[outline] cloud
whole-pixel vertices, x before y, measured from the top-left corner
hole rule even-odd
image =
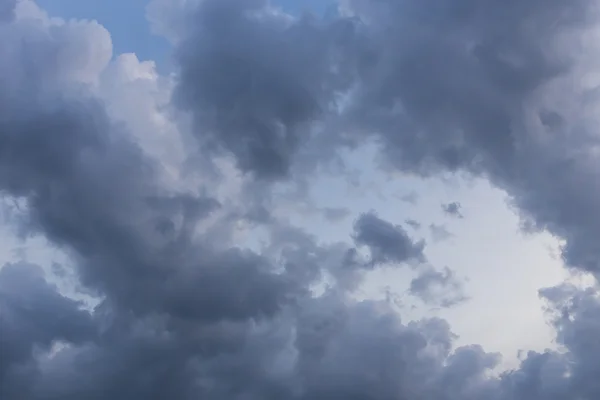
[[[326,218],[331,221],[334,222],[341,220],[345,218],[349,215],[349,211],[347,209],[341,208],[324,208],[323,212]]]
[[[579,47],[583,37],[592,44],[597,11],[592,1],[532,1],[503,3],[463,1],[431,4],[414,1],[378,2],[363,0],[342,1],[343,18],[353,27],[341,50],[345,54],[344,74],[350,73],[355,80],[340,89],[348,94],[341,111],[344,130],[359,140],[373,134],[380,143],[387,167],[410,173],[423,175],[459,171],[487,177],[511,196],[513,203],[532,227],[547,230],[567,240],[563,255],[568,264],[595,271],[600,255],[592,242],[600,225],[594,205],[598,203],[595,172],[598,164],[592,127],[595,122],[589,82],[573,85],[573,81],[594,68],[595,60],[588,56],[590,48]],[[493,358],[476,347],[457,353],[453,369],[449,368],[437,389],[419,387],[418,391],[403,394],[405,398],[435,396],[442,398],[569,398],[565,359],[559,353],[530,354],[519,369],[498,379],[472,379],[483,366],[494,365]],[[401,258],[378,240],[363,239],[363,243],[385,257]],[[296,150],[291,147],[280,159],[280,165],[291,165]],[[378,239],[397,237],[392,224],[390,229]],[[324,57],[320,55],[304,62],[318,64]],[[576,105],[583,101],[589,105],[588,113]],[[261,86],[268,92],[273,80]],[[582,397],[593,398],[592,391]],[[191,64],[182,63],[183,71]],[[301,120],[311,120],[308,113]]]
[[[598,256],[588,238],[595,237],[598,221],[592,217],[582,222],[578,209],[595,216],[589,196],[597,191],[572,187],[583,176],[592,174],[596,160],[593,135],[585,133],[594,125],[593,113],[585,114],[558,94],[563,86],[577,99],[585,97],[585,85],[566,87],[570,76],[595,61],[569,52],[581,37],[593,38],[594,6],[589,0],[513,3],[500,7],[491,3],[475,4],[467,0],[431,8],[410,0],[395,2],[345,1],[346,16],[328,23],[293,19],[271,11],[264,3],[204,2],[196,14],[199,29],[189,31],[178,48],[180,71],[179,96],[182,108],[192,111],[200,123],[196,130],[201,139],[233,154],[241,168],[271,178],[286,176],[303,139],[308,140],[307,126],[313,119],[342,110],[345,129],[359,139],[372,132],[379,138],[389,166],[419,174],[463,170],[490,177],[495,184],[508,191],[525,218],[531,218],[530,226],[548,229],[567,240],[563,257],[569,264],[594,271]],[[568,144],[572,151],[564,152],[566,118],[584,130],[579,140]],[[220,79],[220,61],[237,70],[227,73],[236,79]],[[325,106],[333,101],[335,93],[347,93],[344,102],[331,109]],[[543,140],[544,132],[554,132],[555,141]],[[565,104],[565,116],[553,110]],[[229,27],[218,37],[215,29]],[[221,17],[232,23],[215,23]],[[228,64],[228,56],[239,61]],[[298,70],[298,65],[312,66]]]
[[[417,221],[412,219],[408,219],[404,222],[412,228],[416,230],[420,229],[421,225],[422,224]]]
[[[427,268],[421,271],[418,276],[411,281],[409,290],[410,294],[419,298],[426,304],[437,305],[444,307],[451,307],[468,299],[464,293],[463,283],[457,278],[455,272],[448,267],[444,267],[441,271],[431,268]]]
[[[435,242],[438,242],[450,239],[455,235],[449,231],[444,225],[430,224],[429,229],[432,237]]]
[[[414,205],[416,204],[419,198],[418,194],[417,193],[413,191],[414,192],[410,192],[399,197],[401,201]]]
[[[190,243],[194,223],[207,217],[219,202],[204,195],[189,196],[158,186],[157,172],[162,166],[134,143],[131,134],[109,118],[101,104],[84,87],[80,90],[61,78],[72,68],[82,68],[70,55],[78,55],[79,44],[86,41],[91,49],[104,47],[82,22],[61,23],[47,27],[28,20],[20,20],[5,29],[21,32],[26,37],[42,31],[35,42],[2,35],[2,49],[17,48],[15,52],[4,52],[0,85],[6,90],[20,82],[25,88],[21,91],[1,90],[0,139],[0,191],[26,200],[29,217],[27,229],[44,234],[55,244],[73,254],[81,282],[100,297],[101,304],[93,316],[104,319],[104,332],[93,345],[68,347],[45,362],[51,370],[41,376],[41,393],[31,394],[32,398],[51,396],[75,398],[81,390],[89,397],[108,392],[116,397],[149,395],[143,382],[134,383],[132,389],[114,377],[112,370],[118,365],[133,366],[144,363],[142,355],[148,345],[160,347],[161,338],[152,338],[154,328],[159,336],[184,335],[186,320],[210,326],[210,322],[245,320],[253,314],[256,318],[271,316],[294,290],[266,259],[250,252],[231,249],[220,251],[208,244]],[[139,373],[151,377],[169,363],[170,351],[155,350],[162,361]],[[52,325],[40,335],[51,335],[48,339],[33,337],[27,346],[38,346],[62,338],[61,330],[54,334]],[[88,378],[77,383],[75,366],[92,366]],[[20,355],[5,360],[10,364],[3,369],[10,372],[21,359]],[[3,336],[7,347],[17,346],[19,336]],[[25,393],[11,388],[7,399],[24,398]],[[174,338],[166,340],[167,349],[183,350]],[[177,367],[182,370],[185,359],[172,355]],[[28,81],[19,81],[19,72],[28,70]],[[14,380],[3,373],[0,381],[8,383]],[[120,354],[118,348],[130,345],[131,349]],[[206,336],[218,335],[207,328]],[[15,313],[30,312],[17,307]],[[72,24],[85,29],[74,31]],[[36,379],[33,370],[27,378]],[[175,382],[166,386],[174,390]],[[247,283],[240,287],[240,278]]]
[[[235,0],[219,1],[210,0],[202,2],[194,16],[193,24],[175,53],[180,68],[175,97],[180,107],[192,113],[196,124],[195,132],[201,142],[215,151],[226,151],[234,156],[240,169],[262,178],[277,179],[284,177],[289,173],[291,163],[301,144],[309,139],[312,122],[328,111],[338,88],[347,79],[334,67],[342,61],[336,53],[344,34],[344,25],[324,25],[309,18],[294,20],[269,8],[264,0],[247,2]]]
[[[2,351],[0,361],[0,395],[6,399],[19,398],[27,393],[37,370],[35,352],[48,351],[57,343],[80,344],[96,339],[96,328],[92,316],[77,302],[60,294],[56,288],[47,282],[42,269],[34,264],[7,264],[0,269],[0,347]]]
[[[445,214],[458,218],[463,218],[461,211],[462,205],[458,202],[450,202],[452,203],[442,204],[441,207]]]
[[[496,2],[463,0],[449,3],[345,1],[343,16],[326,23],[317,19],[296,19],[274,11],[263,1],[205,0],[184,17],[176,53],[180,68],[175,91],[175,105],[192,114],[202,153],[219,173],[222,154],[232,155],[243,177],[231,180],[241,183],[224,196],[218,174],[195,185],[170,185],[161,177],[187,155],[160,152],[160,127],[109,101],[139,89],[140,109],[154,116],[158,96],[151,68],[130,57],[120,57],[113,64],[109,33],[95,22],[49,20],[22,14],[0,25],[0,193],[23,200],[27,217],[22,228],[45,237],[72,257],[78,279],[96,298],[92,311],[57,291],[34,265],[9,264],[0,271],[0,345],[0,397],[7,400],[110,399],[396,399],[591,400],[600,397],[597,381],[600,304],[596,291],[563,286],[542,291],[562,352],[528,353],[519,367],[497,376],[492,373],[500,358],[476,345],[455,348],[456,339],[447,322],[436,318],[406,323],[385,302],[355,300],[352,292],[365,270],[348,269],[348,255],[360,253],[348,243],[326,244],[268,212],[272,181],[288,178],[297,154],[316,129],[314,121],[332,115],[340,119],[319,133],[324,135],[334,126],[357,139],[377,138],[388,165],[417,175],[462,170],[488,177],[511,195],[515,205],[535,228],[546,228],[567,240],[563,255],[569,264],[593,271],[598,264],[597,159],[590,130],[594,112],[575,106],[583,97],[579,87],[568,89],[576,100],[558,108],[564,96],[546,96],[559,89],[582,61],[568,53],[594,17],[591,2],[546,0]],[[351,233],[355,246],[369,250],[368,264],[425,262],[425,242],[413,240],[403,228],[368,212],[358,218]],[[434,288],[457,289],[451,270],[424,270],[411,284],[411,290],[427,302],[441,300]],[[266,211],[252,221],[266,231],[267,244],[250,248],[238,240],[239,228],[256,209]],[[162,126],[174,141],[185,141],[180,131]],[[326,277],[335,280],[318,293],[314,288]],[[560,111],[538,117],[543,105]],[[346,143],[342,133],[327,150]],[[119,75],[129,70],[146,76]],[[116,81],[120,87],[97,87]],[[143,143],[144,129],[153,138]]]
[[[234,155],[241,169],[265,178],[280,179],[287,175],[304,142],[310,140],[310,124],[317,119],[338,121],[330,125],[328,143],[335,143],[334,148],[375,138],[380,145],[386,167],[420,175],[464,171],[489,178],[495,185],[507,191],[529,228],[545,229],[566,240],[563,256],[568,265],[595,272],[600,256],[591,238],[596,237],[600,221],[593,205],[597,203],[595,183],[598,160],[594,130],[597,120],[593,100],[585,100],[590,107],[578,107],[579,102],[590,98],[594,82],[576,78],[596,69],[594,42],[597,10],[592,0],[511,2],[500,6],[490,2],[476,3],[469,0],[425,6],[417,1],[377,2],[362,0],[343,0],[341,16],[332,20],[296,19],[271,10],[265,2],[205,1],[192,16],[198,28],[187,31],[178,47],[179,82],[177,98],[181,107],[192,112],[198,122],[196,133],[203,142]],[[219,62],[232,69],[227,80],[221,77],[225,70]],[[317,159],[331,159],[332,148]]]
[[[274,284],[272,295],[278,298],[284,293],[274,287],[287,285],[274,274],[270,263],[259,256],[233,249],[222,253],[193,246],[189,243],[192,224],[208,217],[219,202],[207,196],[172,193],[158,185],[157,173],[163,166],[146,154],[134,143],[130,134],[111,121],[100,103],[88,95],[68,94],[69,86],[66,82],[61,91],[52,87],[46,92],[34,87],[31,100],[27,91],[16,98],[18,106],[4,109],[0,144],[6,155],[0,159],[0,187],[12,195],[26,199],[30,210],[29,229],[44,233],[50,240],[77,254],[82,281],[89,287],[109,296],[117,304],[142,313],[163,309],[183,315],[193,312],[195,318],[211,318],[219,307],[207,293],[229,279],[238,280],[237,272],[248,274],[247,287],[240,290],[243,301],[227,296],[222,304],[232,318],[246,317],[245,312],[261,314],[274,311],[279,300],[270,297],[266,285]],[[22,66],[30,70],[30,82],[38,78],[43,88],[46,80],[53,84],[65,72],[58,67],[64,64],[66,69],[74,68],[69,58],[85,39],[79,31],[73,31],[71,24],[77,27],[84,26],[80,21],[57,25],[50,32],[66,39],[56,39],[60,45],[55,54],[49,52],[48,57],[59,57],[54,70],[41,60]],[[23,52],[30,51],[39,56],[47,53],[37,50],[39,43],[23,42]],[[87,37],[89,47],[104,47],[93,33]],[[191,252],[202,251],[204,267],[200,268]],[[194,302],[197,306],[191,311],[181,303]],[[202,310],[197,305],[207,301],[213,305]],[[84,27],[81,32],[95,32]],[[11,65],[10,57],[4,65]]]
[[[390,166],[403,170],[426,175],[445,170],[464,170],[487,177],[511,196],[513,203],[533,228],[549,230],[567,241],[562,255],[569,265],[592,271],[597,270],[599,255],[590,240],[597,235],[600,220],[593,204],[597,203],[596,175],[598,160],[596,148],[594,102],[589,96],[595,84],[590,81],[571,83],[595,68],[597,61],[589,52],[593,52],[597,7],[594,1],[510,2],[499,6],[490,2],[478,3],[462,1],[428,7],[414,1],[374,2],[356,0],[347,2],[348,11],[362,21],[369,38],[360,60],[370,57],[347,115],[353,125],[369,132],[377,131]],[[585,108],[578,107],[581,101],[587,104]]]
[[[403,263],[409,261],[423,262],[425,259],[423,252],[425,245],[424,241],[415,242],[409,237],[407,232],[399,225],[394,225],[387,221],[380,219],[374,212],[370,212],[361,215],[356,222],[354,226],[354,230],[353,239],[358,246],[366,246],[370,252],[370,261],[372,265],[383,263]]]

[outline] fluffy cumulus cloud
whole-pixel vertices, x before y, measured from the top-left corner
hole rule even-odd
[[[364,276],[388,265],[407,265],[418,271],[409,291],[427,303],[449,306],[467,298],[454,271],[428,265],[425,242],[370,210],[358,215],[345,243],[322,242],[284,217],[290,197],[301,202],[313,174],[323,170],[345,171],[338,153],[369,143],[377,143],[382,170],[425,176],[457,172],[485,178],[506,191],[527,229],[546,230],[565,241],[561,254],[567,266],[600,275],[600,167],[597,126],[598,2],[591,0],[572,0],[340,1],[337,15],[292,17],[264,0],[155,1],[149,11],[156,27],[172,38],[177,69],[173,77],[160,76],[151,62],[141,62],[133,55],[113,55],[110,35],[98,22],[51,19],[31,1],[0,0],[0,194],[22,203],[24,217],[15,222],[24,233],[42,236],[70,257],[77,283],[87,300],[64,294],[41,267],[24,262],[7,264],[0,271],[0,396],[3,400],[104,399],[287,399],[594,400],[600,398],[600,345],[600,299],[594,286],[585,290],[567,284],[541,291],[561,351],[527,352],[515,369],[493,374],[501,358],[476,344],[459,347],[449,324],[438,317],[405,322],[387,301],[357,300],[354,291]],[[325,209],[330,223],[343,219],[349,212],[341,207]],[[447,215],[461,215],[458,202],[443,206]]]

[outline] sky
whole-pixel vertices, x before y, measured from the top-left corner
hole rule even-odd
[[[0,0],[0,398],[4,400],[113,399],[458,400],[597,400],[600,396],[600,290],[600,208],[599,62],[600,2],[593,0],[450,1],[148,0]]]

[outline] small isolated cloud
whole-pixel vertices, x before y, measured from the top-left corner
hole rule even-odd
[[[450,202],[452,203],[442,204],[441,207],[445,214],[453,217],[460,218],[464,218],[464,217],[461,211],[462,207],[462,205],[458,202]]]
[[[378,217],[374,212],[361,214],[354,226],[354,230],[353,239],[358,246],[364,246],[369,249],[371,256],[371,264],[396,263],[401,263],[409,261],[423,262],[425,258],[423,251],[425,246],[425,241],[413,241],[405,230],[399,225],[395,225]]]
[[[414,205],[416,204],[419,198],[418,194],[416,192],[412,191],[410,192],[399,196],[399,199],[404,202],[409,204]]]
[[[432,239],[436,242],[447,240],[453,237],[455,235],[449,231],[444,225],[440,225],[432,224],[429,227],[430,233],[432,237]]]
[[[322,211],[324,215],[327,220],[333,222],[337,222],[347,217],[350,213],[351,212],[347,209],[343,208],[335,208],[327,207],[322,209]]]
[[[420,223],[417,221],[412,219],[408,219],[404,221],[406,224],[415,230],[419,230],[421,227],[421,223]]]
[[[447,308],[458,304],[468,299],[464,292],[464,286],[462,281],[458,279],[454,271],[445,266],[442,270],[437,270],[432,267],[428,267],[419,273],[419,275],[411,281],[409,290],[410,294],[422,300],[425,304],[438,306]]]

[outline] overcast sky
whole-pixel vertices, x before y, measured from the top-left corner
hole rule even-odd
[[[392,0],[151,0],[0,0],[0,400],[106,399],[467,400],[596,400],[600,397],[600,301],[597,280],[600,275],[600,97],[600,2],[593,0],[462,0],[442,1]]]

